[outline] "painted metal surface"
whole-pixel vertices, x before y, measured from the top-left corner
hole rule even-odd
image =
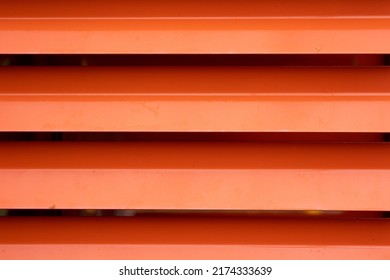
[[[81,18],[147,18],[151,17],[162,18],[209,18],[220,17],[224,18],[259,17],[322,17],[354,17],[382,18],[390,15],[390,7],[387,0],[378,0],[374,2],[363,0],[319,0],[315,2],[308,0],[299,0],[293,2],[289,0],[248,0],[244,1],[236,0],[189,0],[185,1],[169,0],[162,1],[158,0],[113,0],[109,2],[102,0],[95,0],[93,6],[89,0],[68,1],[62,0],[54,2],[46,0],[35,0],[33,6],[29,0],[15,0],[2,3],[4,9],[0,10],[0,18],[64,18],[68,19]]]
[[[23,218],[16,218],[1,218],[2,230],[0,237],[0,259],[390,259],[390,221],[385,219],[335,220],[266,219],[248,218],[126,218],[90,218]]]
[[[390,167],[390,144],[274,144],[242,142],[234,143],[215,142],[211,143],[172,142],[166,143],[151,142],[129,143],[50,142],[26,143],[1,143],[0,148],[0,175],[2,179],[2,194],[0,198],[0,205],[4,208],[113,209],[203,209],[266,210],[370,210],[386,211],[390,209],[389,195]]]
[[[256,131],[261,132],[390,132],[390,70],[385,67],[322,67],[303,68],[269,67],[41,67],[37,68],[21,67],[7,67],[0,69],[2,80],[0,87],[0,131],[160,131],[224,132],[228,131],[243,132]]]
[[[0,259],[390,259],[390,219],[380,219],[390,208],[390,146],[387,142],[390,129],[390,70],[386,65],[390,51],[390,5],[388,0],[297,0],[164,0],[110,0],[80,1],[14,0],[0,3],[0,64],[5,65],[31,64],[35,67],[0,67],[0,208],[3,214],[22,209],[61,209],[70,215],[84,213],[118,213],[124,209],[137,210],[145,217],[0,217]],[[24,137],[20,132],[48,132],[32,135],[30,142],[16,142]],[[45,65],[79,65],[75,67],[39,67]],[[141,67],[142,63],[148,65],[172,65],[161,67]],[[114,135],[100,132],[134,132]],[[303,212],[311,219],[297,219]],[[58,56],[13,56],[17,54]],[[159,217],[146,217],[159,212]],[[130,64],[135,67],[117,67]],[[53,142],[36,142],[49,139]]]
[[[373,3],[365,1],[317,1],[313,4],[308,1],[289,1],[285,0],[269,1],[201,1],[126,1],[116,0],[109,3],[102,1],[95,1],[93,7],[85,1],[69,2],[64,0],[51,4],[47,1],[36,1],[32,6],[24,0],[19,0],[2,4],[0,15],[0,53],[13,54],[67,54],[71,53],[90,54],[158,54],[172,53],[177,54],[235,54],[320,53],[390,53],[390,44],[387,38],[390,36],[390,9],[387,1],[377,1]]]

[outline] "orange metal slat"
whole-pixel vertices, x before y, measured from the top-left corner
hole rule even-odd
[[[385,211],[390,209],[388,182],[390,178],[390,144],[276,144],[242,143],[154,143],[65,143],[1,143],[0,148],[0,167],[1,187],[0,208],[119,209],[201,209],[272,210],[369,210]]]
[[[92,3],[88,0],[72,0],[68,1],[62,0],[53,1],[43,0],[35,0],[33,4],[28,0],[15,0],[11,1],[3,1],[0,13],[0,18],[72,18],[147,18],[151,17],[162,18],[212,18],[216,17],[229,18],[256,17],[347,17],[353,16],[378,18],[390,15],[390,8],[388,0],[378,0],[374,1],[360,0],[318,0],[314,2],[310,0],[275,0],[271,2],[267,0],[188,0],[184,1],[170,0],[113,0],[109,1],[101,0],[96,0]]]
[[[0,218],[2,233],[0,237],[0,259],[386,259],[390,258],[390,221],[381,219],[369,220],[318,220],[235,218],[75,218],[60,218]]]
[[[45,67],[39,68],[7,67],[0,70],[2,81],[0,88],[0,131],[210,131],[321,132],[390,132],[390,86],[388,82],[390,75],[390,69],[383,67],[351,68],[339,68],[335,67],[323,68],[202,67]]]
[[[70,2],[62,0],[51,3],[47,1],[38,1],[33,3],[23,0],[3,4],[0,13],[0,53],[15,54],[31,53],[63,54],[72,53],[121,54],[134,53],[173,53],[177,54],[222,53],[262,54],[278,53],[389,53],[390,49],[390,9],[386,0],[373,3],[366,1],[289,1],[285,0],[271,1],[180,1],[112,1],[108,2],[98,1],[92,5],[85,1]]]
[[[363,19],[206,19],[202,20],[190,19],[80,19],[10,19],[0,20],[0,53],[5,54],[119,54],[162,54],[166,53],[183,54],[227,54],[231,53],[244,54],[309,54],[322,53],[326,54],[353,53],[363,54],[370,53],[386,54],[390,52],[390,19],[386,18],[375,19]]]

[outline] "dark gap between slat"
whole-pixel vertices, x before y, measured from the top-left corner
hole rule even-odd
[[[72,54],[66,55],[40,55],[0,55],[0,65],[5,66],[374,66],[389,65],[388,60],[388,55],[376,54],[299,54],[295,55],[287,54],[234,54],[230,55],[222,54],[175,55],[173,54],[159,54],[149,55],[145,54],[115,55],[76,55]]]
[[[310,132],[306,133],[290,132],[0,132],[0,142],[9,141],[104,141],[119,142],[124,141],[128,142],[135,141],[194,141],[198,142],[207,141],[238,142],[242,141],[249,142],[301,142],[308,143],[359,142],[389,142],[389,133],[325,133]]]

